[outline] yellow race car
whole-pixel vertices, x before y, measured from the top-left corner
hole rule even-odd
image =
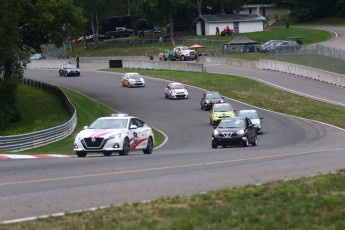
[[[228,103],[220,103],[218,104],[214,104],[211,110],[210,111],[209,120],[211,125],[218,125],[220,121],[224,118],[235,117],[235,111],[232,106]]]

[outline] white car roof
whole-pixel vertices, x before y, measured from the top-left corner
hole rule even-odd
[[[246,113],[257,113],[257,110],[240,110],[239,113],[241,112]]]

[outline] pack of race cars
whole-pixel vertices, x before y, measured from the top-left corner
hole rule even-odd
[[[110,156],[114,151],[122,155],[127,155],[132,150],[142,150],[144,154],[151,154],[153,150],[154,140],[154,134],[153,129],[140,119],[126,114],[115,114],[108,117],[102,117],[97,119],[89,126],[85,126],[83,130],[77,134],[74,143],[74,150],[78,157],[85,157],[88,152],[101,152],[106,156]],[[230,103],[224,102],[224,98],[218,91],[207,91],[202,94],[200,105],[201,109],[209,112],[209,122],[214,128],[212,135],[211,142],[212,148],[232,146],[256,146],[258,143],[257,135],[263,133],[262,128],[262,121],[263,117],[259,116],[258,111],[253,109],[241,110],[236,113],[236,109],[233,108]],[[164,89],[164,97],[171,100],[176,99],[188,99],[189,95],[188,91],[184,84],[176,82],[169,82]],[[144,77],[137,73],[125,73],[122,78],[122,85],[129,87],[146,87]]]

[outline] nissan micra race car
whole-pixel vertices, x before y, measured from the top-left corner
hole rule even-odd
[[[229,103],[220,103],[218,104],[214,104],[211,110],[210,109],[210,114],[209,118],[211,126],[212,125],[216,125],[224,118],[235,117],[235,111]]]
[[[153,150],[154,138],[154,134],[152,128],[150,127],[137,117],[129,116],[126,114],[115,114],[109,117],[102,117],[97,119],[89,126],[85,126],[83,130],[77,134],[74,143],[74,150],[78,157],[85,157],[88,152],[101,152],[106,156],[110,156],[113,152],[117,152],[121,155],[127,155],[132,150],[142,150],[146,154],[151,154]]]
[[[188,90],[186,88],[183,84],[176,82],[171,82],[169,83],[168,83],[165,89],[165,98],[174,99],[185,99],[189,98]]]
[[[123,86],[132,87],[145,87],[145,81],[143,77],[138,73],[125,73],[122,78],[122,84]]]

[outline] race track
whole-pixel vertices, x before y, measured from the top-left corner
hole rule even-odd
[[[15,219],[124,203],[155,199],[160,197],[198,193],[225,187],[264,183],[273,180],[294,178],[332,171],[345,167],[344,131],[340,129],[312,121],[295,118],[259,109],[264,119],[264,134],[259,136],[259,145],[255,147],[238,147],[211,149],[211,138],[212,128],[208,122],[208,113],[200,109],[199,103],[203,90],[189,86],[190,100],[169,100],[164,98],[164,88],[167,81],[146,78],[147,87],[134,89],[121,86],[121,74],[91,71],[83,71],[81,77],[59,77],[56,70],[26,70],[25,77],[63,86],[76,90],[120,112],[138,116],[154,127],[164,132],[169,138],[166,144],[159,149],[155,149],[152,155],[145,155],[140,152],[125,156],[98,157],[27,160],[10,160],[0,162],[0,221]],[[244,75],[270,81],[278,86],[300,91],[298,80],[307,81],[302,78],[297,80],[287,75],[272,72],[221,66],[207,66],[207,71]],[[329,100],[344,101],[344,90],[317,82],[313,82],[304,85],[302,92]],[[226,98],[237,110],[251,107]]]

